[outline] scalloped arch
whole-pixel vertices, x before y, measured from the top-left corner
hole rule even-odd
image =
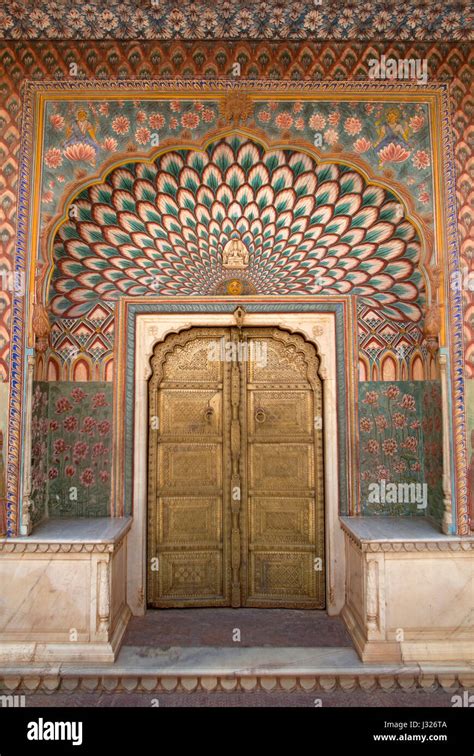
[[[83,187],[74,200],[78,217],[64,219],[56,229],[53,245],[53,269],[49,294],[53,315],[68,317],[80,317],[100,300],[114,301],[123,296],[169,295],[213,295],[230,273],[222,265],[222,249],[230,238],[240,238],[251,253],[249,268],[240,272],[258,294],[354,294],[392,319],[420,321],[424,302],[424,282],[421,270],[421,239],[396,193],[369,180],[361,170],[342,162],[319,160],[305,150],[292,147],[267,148],[260,142],[245,135],[231,135],[214,139],[204,148],[171,148],[151,161],[132,161],[111,169],[101,181]]]

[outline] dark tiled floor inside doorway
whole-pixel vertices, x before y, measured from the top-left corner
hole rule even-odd
[[[234,647],[236,643],[233,639],[234,629],[240,629],[240,646],[248,647],[257,646],[284,647],[352,647],[352,642],[342,620],[337,617],[330,617],[323,611],[276,609],[188,608],[190,609],[177,609],[148,610],[144,617],[133,617],[129,623],[124,640],[124,646],[151,646],[155,647],[192,646]]]

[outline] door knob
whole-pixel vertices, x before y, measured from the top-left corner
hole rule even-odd
[[[265,422],[266,416],[266,415],[263,409],[257,409],[255,413],[255,418],[256,422],[261,423]]]

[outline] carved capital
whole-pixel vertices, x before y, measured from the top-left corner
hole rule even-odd
[[[428,350],[433,357],[439,347],[439,342],[438,338],[441,325],[441,310],[439,304],[433,302],[430,307],[426,309],[423,331]]]
[[[43,353],[48,349],[49,343],[49,336],[51,329],[48,313],[46,307],[42,304],[34,304],[32,323],[33,331],[36,337],[36,343],[35,347],[37,352]]]

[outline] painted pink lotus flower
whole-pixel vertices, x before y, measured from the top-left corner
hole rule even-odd
[[[130,121],[127,117],[123,116],[117,116],[112,122],[112,129],[118,134],[124,134],[128,132],[130,128]]]
[[[72,465],[67,465],[65,469],[65,473],[67,477],[73,477],[76,471],[74,466]]]
[[[83,471],[83,472],[80,477],[80,480],[83,485],[87,487],[90,487],[95,481],[93,470],[89,468],[88,468]]]
[[[300,117],[296,119],[294,125],[295,129],[300,131],[304,130],[305,126],[305,122],[303,117]]]
[[[53,114],[50,118],[50,122],[53,127],[54,128],[59,131],[60,130],[64,129],[65,125],[65,120],[63,116],[59,114]]]
[[[325,127],[326,123],[326,119],[323,115],[319,114],[315,114],[310,117],[309,122],[309,127],[317,131],[321,130]]]
[[[142,110],[139,110],[136,115],[136,120],[138,124],[142,124],[146,122],[147,118],[146,112]]]
[[[202,112],[202,120],[207,123],[208,123],[214,120],[215,116],[215,115],[214,111],[210,108],[205,108]]]
[[[109,115],[109,103],[105,102],[107,103],[101,103],[99,106],[99,111],[102,115],[107,116]]]
[[[152,113],[149,117],[149,124],[151,128],[155,129],[159,129],[163,127],[165,123],[165,118],[159,113]]]
[[[365,398],[362,402],[371,405],[377,404],[379,398],[377,392],[373,391],[368,391]]]
[[[398,397],[400,393],[400,389],[396,386],[394,385],[390,385],[386,390],[384,393],[390,399],[395,399]]]
[[[383,415],[378,415],[375,419],[376,426],[379,431],[379,432],[384,430],[388,427],[388,423],[387,418]]]
[[[278,102],[274,101],[270,101],[268,106],[271,111],[275,111],[278,107]]]
[[[112,137],[106,137],[103,142],[102,144],[102,148],[107,151],[111,152],[115,152],[117,149],[118,144],[116,139]]]
[[[416,450],[418,446],[418,439],[414,436],[408,436],[402,445],[405,449],[412,451],[416,451]]]
[[[398,412],[393,414],[393,421],[396,428],[402,428],[406,426],[406,420],[405,416],[401,413]]]
[[[324,133],[324,139],[328,144],[333,145],[337,143],[339,138],[339,135],[336,129],[327,129]]]
[[[194,108],[195,110],[200,112],[201,111],[204,109],[204,104],[199,101],[196,101],[194,104]]]
[[[339,112],[335,111],[334,111],[330,113],[328,117],[328,121],[331,126],[337,126],[339,123],[341,117]]]
[[[174,117],[172,117],[169,122],[169,128],[172,130],[174,130],[178,128],[179,124],[178,119]]]
[[[410,119],[409,124],[410,127],[414,133],[418,132],[423,126],[425,122],[424,116],[420,115],[415,115]]]
[[[401,401],[400,406],[411,411],[415,411],[416,409],[416,403],[415,399],[413,395],[405,394],[404,394]]]
[[[271,114],[269,111],[265,110],[261,110],[258,116],[259,120],[265,123],[271,120]]]
[[[56,168],[60,166],[63,161],[63,157],[60,149],[54,148],[50,148],[45,155],[45,161],[46,165],[50,168]]]
[[[75,161],[91,162],[91,163],[95,162],[96,154],[95,150],[90,144],[80,142],[68,146],[64,151],[64,156],[70,160]]]
[[[372,429],[373,425],[372,421],[368,418],[362,418],[360,421],[360,429],[365,432],[370,432]]]
[[[355,117],[350,117],[345,120],[344,125],[344,129],[347,134],[353,136],[359,134],[362,128],[362,123],[359,118]]]
[[[284,112],[278,114],[275,119],[276,126],[280,129],[289,129],[293,124],[293,116],[288,113]]]
[[[179,112],[181,109],[181,105],[180,101],[174,100],[175,101],[171,101],[170,106],[171,111],[174,112]]]
[[[393,456],[398,450],[398,446],[396,440],[394,439],[386,439],[383,443],[382,445],[384,453],[389,456]]]
[[[419,201],[423,204],[428,204],[430,200],[430,196],[428,192],[424,191],[425,192],[421,192],[419,196]]]
[[[379,154],[380,160],[383,163],[391,162],[398,163],[403,162],[410,156],[410,151],[406,149],[400,145],[392,142],[381,150]]]
[[[44,192],[42,198],[42,202],[46,203],[50,203],[54,200],[54,195],[52,191],[48,190],[49,191]]]
[[[181,120],[181,125],[186,128],[193,130],[198,126],[200,122],[200,118],[198,114],[193,112],[189,112],[182,115]]]
[[[55,410],[56,414],[60,414],[64,412],[68,411],[72,409],[72,405],[70,403],[67,398],[62,397],[57,400],[55,406]]]
[[[369,150],[371,146],[371,142],[364,137],[362,137],[355,141],[353,146],[355,151],[360,154],[364,153],[368,150]]]
[[[413,462],[410,466],[410,470],[414,472],[418,472],[421,471],[421,464],[418,462]]]
[[[430,166],[430,158],[427,152],[423,150],[418,150],[411,159],[415,167],[419,170],[426,168]]]
[[[303,108],[303,106],[302,102],[295,102],[293,106],[293,112],[296,114],[302,112]]]
[[[421,425],[420,421],[419,420],[415,420],[410,423],[410,429],[415,430],[419,429]]]

